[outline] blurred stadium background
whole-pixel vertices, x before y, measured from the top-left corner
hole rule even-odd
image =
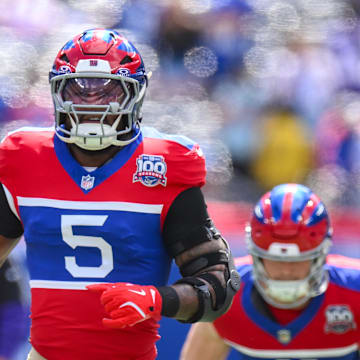
[[[0,0],[0,138],[9,131],[22,126],[53,126],[53,113],[48,78],[48,73],[57,52],[73,35],[89,28],[99,27],[114,28],[129,38],[142,53],[147,70],[153,72],[144,107],[144,125],[154,125],[162,131],[186,135],[200,143],[207,158],[208,176],[204,190],[210,211],[219,228],[228,239],[236,256],[244,254],[243,228],[257,199],[274,185],[285,182],[299,182],[311,187],[325,202],[333,219],[334,235],[333,252],[360,257],[359,237],[360,171],[360,1],[354,0],[160,0]],[[188,326],[164,318],[159,331],[166,336],[159,342],[159,359],[177,359]],[[16,249],[14,256],[23,263],[24,249],[23,244]],[[23,360],[27,345],[11,359]],[[170,281],[178,276],[174,268]],[[26,265],[23,270],[26,279]]]

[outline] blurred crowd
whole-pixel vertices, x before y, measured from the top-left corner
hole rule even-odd
[[[32,0],[2,0],[0,6],[0,54],[2,61],[0,72],[0,135],[20,126],[53,126],[52,105],[47,77],[56,53],[69,38],[85,29],[97,27],[115,28],[131,40],[143,55],[147,70],[153,73],[144,110],[144,124],[155,125],[163,131],[186,134],[200,143],[207,157],[209,174],[205,192],[213,199],[255,201],[262,192],[279,183],[288,182],[305,183],[321,196],[328,205],[345,205],[356,206],[360,204],[359,148],[360,68],[360,6],[358,0],[277,0],[129,0]]]

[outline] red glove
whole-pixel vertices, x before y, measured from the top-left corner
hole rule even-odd
[[[162,298],[158,290],[153,286],[145,286],[128,283],[105,283],[100,284],[88,285],[87,288],[92,291],[101,292],[101,302],[104,307],[106,312],[110,315],[110,319],[106,318],[103,319],[103,325],[107,327],[116,329],[123,328],[127,326],[132,326],[151,317],[158,321],[161,317],[162,302]]]

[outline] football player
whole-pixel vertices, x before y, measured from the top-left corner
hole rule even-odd
[[[181,360],[225,360],[231,347],[240,353],[240,359],[359,359],[360,325],[360,260],[352,259],[337,255],[327,255],[331,242],[331,229],[328,215],[324,205],[318,197],[307,187],[296,184],[283,184],[276,187],[262,197],[255,207],[250,223],[246,228],[248,249],[251,256],[236,259],[235,263],[242,279],[241,287],[228,312],[212,323],[200,323],[192,326],[182,350]]]
[[[142,116],[141,110],[149,79],[139,52],[128,40],[115,31],[94,28],[76,36],[59,51],[50,74],[51,91],[55,110],[55,128],[21,128],[6,137],[0,147],[0,259],[4,260],[23,233],[26,241],[32,299],[31,351],[28,359],[66,360],[135,359],[149,360],[156,358],[157,322],[162,315],[185,322],[212,321],[227,310],[239,285],[239,277],[235,269],[229,248],[209,217],[201,190],[205,180],[205,159],[199,146],[186,137],[163,134],[153,128],[140,127]],[[174,285],[166,286],[172,259],[176,262],[183,277]]]

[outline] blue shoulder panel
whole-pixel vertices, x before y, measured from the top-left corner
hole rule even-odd
[[[355,269],[338,267],[331,265],[326,265],[327,270],[328,270],[331,282],[339,286],[347,288],[356,291],[360,291],[360,269]]]
[[[242,280],[243,279],[248,279],[250,275],[251,277],[252,271],[252,265],[250,264],[243,264],[236,266],[236,268]]]
[[[143,137],[161,139],[167,140],[179,143],[181,145],[191,150],[196,143],[194,141],[187,137],[182,135],[174,135],[162,133],[155,129],[156,128],[148,127],[142,127],[142,131]]]

